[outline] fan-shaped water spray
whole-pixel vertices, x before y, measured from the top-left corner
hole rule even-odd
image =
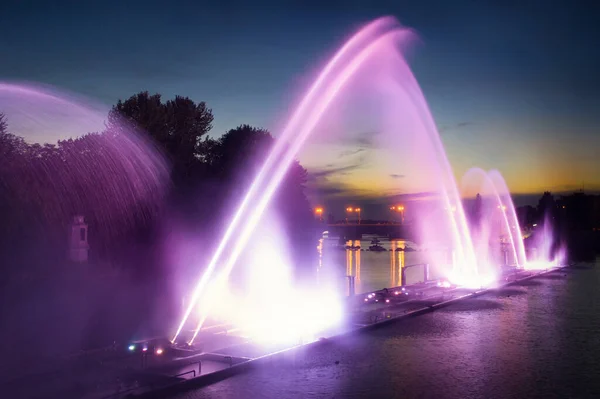
[[[543,222],[537,228],[533,235],[528,239],[532,241],[530,248],[530,253],[526,265],[526,269],[535,270],[545,269],[562,264],[566,259],[566,249],[556,238],[552,219],[548,215],[544,215]]]
[[[133,133],[127,124],[115,121],[109,128],[105,127],[106,110],[79,97],[47,87],[0,82],[0,112],[6,115],[9,131],[24,136],[24,140],[18,136],[7,133],[0,137],[0,182],[18,206],[36,212],[37,220],[46,224],[61,226],[70,221],[74,214],[82,214],[93,220],[94,230],[117,236],[121,227],[127,227],[136,220],[146,219],[148,212],[154,212],[160,207],[169,176],[168,169],[162,156],[149,142]],[[41,145],[36,142],[49,142],[54,144]],[[64,140],[65,136],[75,138]]]
[[[523,261],[519,256],[518,247],[523,245],[522,239],[514,234],[514,228],[509,220],[510,207],[512,206],[512,201],[508,201],[501,196],[495,183],[489,174],[479,168],[472,168],[466,172],[463,178],[463,190],[476,189],[478,196],[473,206],[471,225],[471,232],[478,260],[487,264],[489,268],[495,268],[502,263],[496,258],[504,251],[501,247],[503,243],[508,244],[508,252],[511,256],[502,261],[506,266],[515,261],[516,267],[523,266]],[[506,243],[504,237],[509,238]],[[475,183],[477,187],[471,187]]]
[[[514,243],[516,253],[515,260],[520,267],[524,267],[527,261],[522,234],[516,213],[515,207],[513,202],[507,185],[503,177],[499,171],[495,170],[490,170],[488,174],[495,187],[503,206],[506,211],[505,215],[507,221],[512,242]]]

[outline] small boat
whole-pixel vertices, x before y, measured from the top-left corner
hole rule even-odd
[[[386,251],[388,250],[386,249],[380,245],[381,241],[379,239],[375,238],[371,241],[371,245],[369,247],[369,251],[381,252]]]
[[[380,252],[387,251],[387,249],[380,245],[380,240],[379,240],[376,238],[371,241],[371,244],[373,245],[369,246],[369,250],[371,251]]]
[[[388,250],[383,247],[378,245],[371,245],[369,248],[370,251],[380,252],[387,251]]]

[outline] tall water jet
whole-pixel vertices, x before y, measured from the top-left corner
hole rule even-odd
[[[256,226],[292,162],[306,140],[331,103],[343,88],[348,81],[363,65],[375,53],[402,38],[404,33],[411,34],[402,30],[394,30],[382,34],[371,42],[354,57],[348,63],[344,68],[332,77],[329,85],[309,111],[296,130],[286,128],[283,135],[279,139],[290,139],[289,147],[280,161],[272,171],[270,178],[265,187],[261,187],[262,196],[258,199],[258,203],[253,207],[233,250],[223,267],[225,276],[229,275]],[[200,320],[189,343],[192,343],[202,325],[208,316],[206,313]],[[296,134],[287,135],[288,132]]]
[[[502,201],[503,206],[506,212],[507,221],[509,225],[509,232],[517,254],[516,260],[518,267],[524,267],[527,261],[524,244],[523,236],[521,231],[514,204],[507,185],[503,177],[499,171],[495,170],[490,170],[488,174],[496,189]]]
[[[532,236],[527,239],[532,241],[530,248],[530,253],[525,268],[532,270],[547,269],[560,264],[566,260],[566,252],[565,247],[558,242],[556,238],[553,223],[549,215],[544,215],[543,222],[537,227]]]
[[[436,212],[417,213],[417,223],[423,241],[429,244],[437,243],[452,252],[451,271],[445,270],[449,278],[454,282],[461,285],[480,286],[482,282],[479,275],[479,270],[463,206],[452,170],[434,121],[424,96],[407,62],[401,54],[394,52],[394,67],[391,73],[392,79],[386,84],[388,90],[392,91],[396,100],[390,108],[386,117],[389,130],[397,134],[401,132],[403,138],[409,137],[411,141],[410,150],[413,154],[409,166],[423,180],[429,182],[428,189],[437,208]],[[439,256],[432,256],[431,263],[448,267],[447,262]],[[402,144],[394,139],[389,145],[396,146],[396,151],[402,151]],[[440,212],[444,215],[442,224],[437,216]],[[404,126],[404,132],[400,130],[399,126]]]
[[[325,83],[340,65],[343,65],[346,58],[350,57],[370,42],[373,38],[394,27],[396,21],[392,18],[386,17],[375,20],[366,26],[349,40],[335,55],[323,70],[315,82],[310,88],[297,108],[285,129],[276,141],[275,145],[249,189],[231,221],[211,260],[198,283],[193,291],[190,301],[172,340],[174,343],[181,332],[191,313],[197,304],[219,261],[224,250],[249,209],[253,214],[257,213],[255,208],[250,206],[258,194],[262,192],[261,188],[272,173],[297,128],[297,124],[301,123],[305,112],[311,107],[314,100],[321,92]]]
[[[471,168],[464,174],[462,182],[463,192],[470,197],[476,191],[478,196],[474,206],[478,207],[477,211],[478,215],[472,215],[471,230],[476,249],[476,255],[479,262],[484,262],[487,268],[493,269],[503,263],[508,265],[512,262],[507,258],[502,260],[498,259],[503,251],[504,236],[508,236],[508,253],[513,257],[511,259],[519,265],[519,260],[517,248],[518,244],[513,237],[508,214],[508,206],[499,193],[495,183],[487,172],[479,168]]]
[[[396,40],[408,31],[397,29],[391,29],[391,18],[382,18],[368,25],[350,39],[346,45],[339,51],[325,68],[302,101],[282,133],[278,138],[275,146],[244,199],[200,282],[194,292],[192,299],[177,330],[173,341],[176,339],[209,280],[226,243],[230,238],[234,227],[239,225],[245,210],[249,208],[249,215],[245,220],[244,227],[233,251],[223,267],[226,275],[229,273],[280,182],[297,153],[326,109],[338,92],[369,56],[391,39]],[[206,316],[199,321],[196,335]],[[250,208],[252,201],[259,202]],[[257,193],[261,193],[260,198],[255,198]]]

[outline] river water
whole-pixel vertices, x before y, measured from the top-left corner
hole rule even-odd
[[[285,365],[260,367],[205,388],[176,396],[181,399],[222,398],[489,398],[600,398],[600,281],[600,258],[595,263],[534,280],[414,318],[405,320],[378,330],[339,339],[307,350],[300,359]],[[383,269],[373,273],[369,281],[386,281]],[[361,273],[366,276],[365,262],[361,259]]]
[[[383,237],[372,236],[364,236],[363,240],[350,240],[340,245],[337,239],[321,239],[317,248],[319,253],[318,276],[321,280],[337,282],[338,290],[347,295],[348,291],[347,276],[354,276],[356,293],[362,293],[375,290],[402,285],[401,268],[406,266],[405,277],[405,284],[413,284],[424,280],[425,272],[424,267],[425,259],[422,252],[417,251],[417,246],[410,241],[397,239],[389,240]],[[373,244],[373,240],[378,240],[375,244],[384,249],[380,251],[368,250]],[[440,277],[433,268],[429,274],[429,278]],[[361,249],[344,249],[348,246]]]

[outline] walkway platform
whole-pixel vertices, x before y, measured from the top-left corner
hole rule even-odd
[[[187,359],[188,365],[182,366],[181,370],[191,369],[198,366],[200,359],[210,359],[227,366],[211,372],[202,366],[203,372],[195,377],[180,381],[157,388],[138,389],[133,396],[143,398],[159,398],[192,389],[197,389],[217,382],[257,366],[279,362],[292,362],[301,361],[306,350],[312,346],[321,345],[344,336],[369,331],[408,318],[428,313],[460,301],[479,296],[547,274],[559,271],[569,266],[565,266],[539,271],[512,271],[504,274],[495,286],[483,289],[469,289],[453,287],[442,287],[434,283],[423,283],[405,287],[395,287],[354,296],[349,307],[348,319],[345,324],[334,330],[324,332],[323,337],[311,342],[302,343],[292,346],[273,346],[266,348],[246,341],[220,350],[218,354],[204,354],[195,359]]]

